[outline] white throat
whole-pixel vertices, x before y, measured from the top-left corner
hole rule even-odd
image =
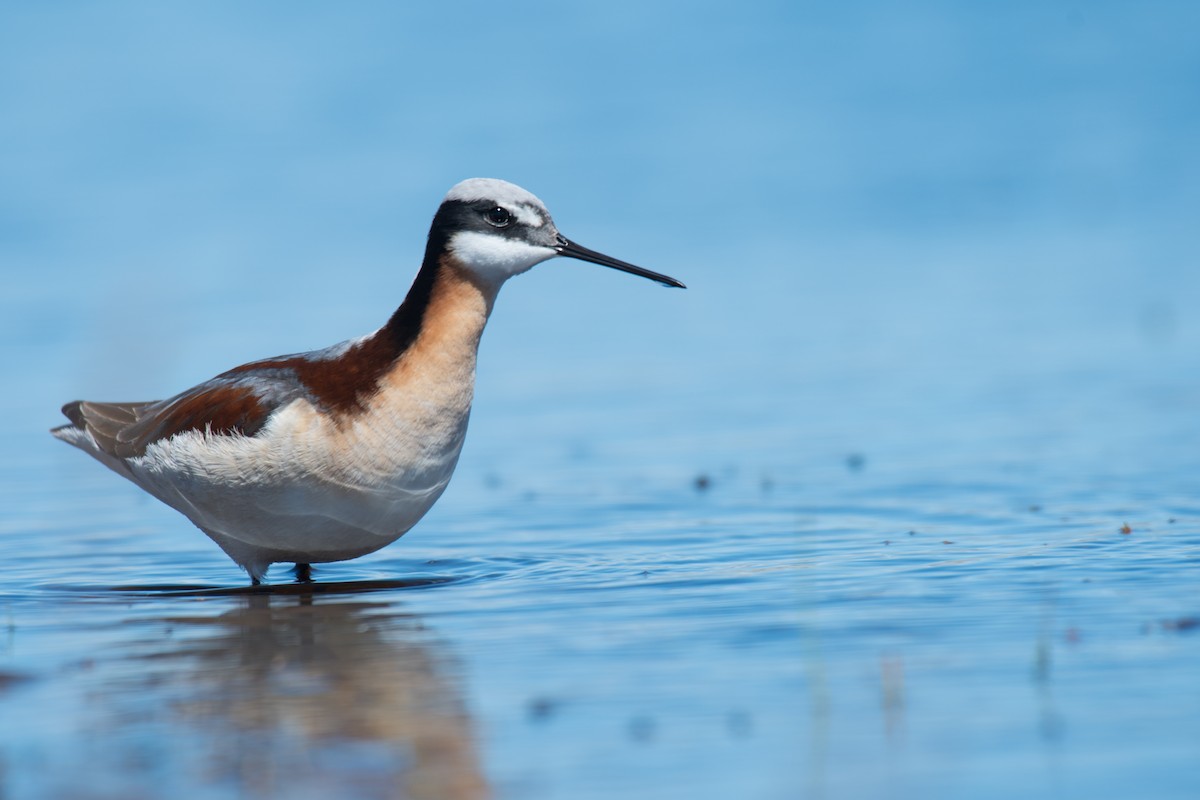
[[[487,281],[498,284],[517,274],[527,271],[532,267],[557,255],[553,248],[535,245],[519,240],[497,235],[472,231],[462,231],[453,235],[448,243],[449,252],[468,270]]]

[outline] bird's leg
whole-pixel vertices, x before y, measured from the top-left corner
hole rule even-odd
[[[297,582],[304,583],[312,583],[311,573],[312,574],[310,563],[295,563],[295,575]]]

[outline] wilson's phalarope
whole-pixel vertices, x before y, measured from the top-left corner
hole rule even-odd
[[[496,179],[469,179],[450,189],[433,219],[422,265],[403,303],[382,328],[366,336],[312,352],[269,359],[236,367],[169,399],[155,402],[113,403],[75,401],[62,408],[71,423],[51,431],[57,437],[81,449],[189,518],[259,583],[272,562],[295,562],[298,574],[306,578],[311,563],[347,560],[375,551],[402,536],[429,510],[448,484],[463,445],[472,400],[478,343],[500,287],[507,279],[557,255],[584,260],[682,288],[681,282],[585,248],[561,236],[541,200],[520,187]]]

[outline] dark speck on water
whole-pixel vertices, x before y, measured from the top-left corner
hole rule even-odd
[[[746,738],[753,734],[753,717],[750,713],[743,711],[735,711],[729,713],[726,718],[726,726],[731,736],[738,738]]]
[[[637,716],[630,720],[628,727],[629,734],[632,739],[638,742],[649,742],[654,739],[657,731],[657,724],[653,718],[646,716]]]
[[[528,706],[528,715],[531,720],[538,722],[546,721],[553,717],[558,711],[560,704],[557,700],[546,697],[537,697],[529,701]]]
[[[5,672],[0,670],[0,693],[20,684],[30,681],[31,677],[27,675]]]
[[[1180,632],[1187,632],[1200,630],[1200,617],[1183,617],[1176,619],[1163,621],[1162,626],[1164,630]]]

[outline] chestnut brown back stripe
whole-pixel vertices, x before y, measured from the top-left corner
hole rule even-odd
[[[145,429],[130,443],[137,448],[139,456],[153,442],[190,430],[208,430],[215,434],[239,433],[250,437],[262,428],[270,412],[253,390],[243,386],[216,385],[206,390],[183,396],[165,408],[162,416],[147,418]]]
[[[370,337],[358,343],[336,357],[324,359],[295,356],[252,363],[228,371],[220,377],[236,377],[244,373],[278,369],[293,373],[305,392],[323,409],[336,414],[356,413],[364,410],[367,402],[376,390],[382,377],[408,349],[417,338],[431,295],[437,270],[423,267],[403,303],[393,314],[386,325]]]

